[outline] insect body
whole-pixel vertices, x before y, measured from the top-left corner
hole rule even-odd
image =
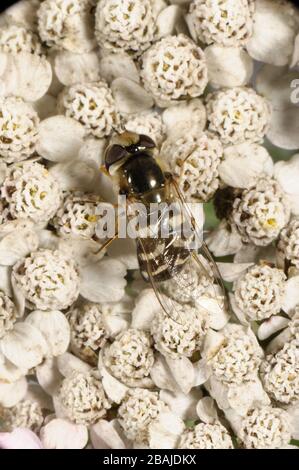
[[[203,275],[210,286],[210,292],[213,288],[216,296],[224,298],[221,280],[218,270],[208,250],[201,239],[201,235],[172,175],[164,170],[157,160],[154,155],[155,144],[150,137],[129,132],[126,132],[115,137],[108,148],[105,155],[105,163],[106,169],[117,182],[120,194],[126,195],[128,206],[134,202],[144,203],[148,220],[147,235],[137,237],[137,254],[141,273],[144,279],[151,282],[161,304],[170,316],[174,314],[171,300],[165,303],[164,286],[172,283],[171,291],[184,290],[184,299],[192,302],[192,276]],[[174,202],[179,207],[180,216],[178,224],[177,216],[167,210]],[[186,221],[193,230],[187,236],[181,229]],[[164,224],[168,224],[167,236],[161,235]],[[199,242],[196,249],[190,245],[190,240]],[[151,215],[156,215],[154,224],[150,225]],[[155,213],[159,204],[163,206],[159,214]],[[190,292],[190,299],[186,298],[185,292]]]

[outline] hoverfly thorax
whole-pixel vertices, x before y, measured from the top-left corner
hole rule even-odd
[[[164,200],[165,196],[165,176],[161,168],[155,159],[153,153],[155,146],[154,142],[150,137],[129,132],[124,132],[113,139],[105,154],[105,165],[106,169],[112,176],[117,177],[120,193],[132,197],[145,203],[158,203]]]

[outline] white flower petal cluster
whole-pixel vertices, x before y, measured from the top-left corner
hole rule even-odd
[[[98,357],[98,353],[105,343],[109,335],[106,330],[103,319],[103,312],[100,304],[90,303],[86,303],[81,306],[73,307],[66,313],[71,329],[71,341],[70,345],[73,352],[84,360],[94,365],[96,365]]]
[[[282,190],[279,184],[274,179],[261,177],[249,188],[244,190],[239,197],[234,200],[231,218],[231,223],[236,227],[245,243],[250,242],[258,246],[263,246],[268,245],[278,237],[282,229],[287,225],[290,215],[290,205],[287,196]]]
[[[16,322],[18,314],[17,315],[17,310],[12,300],[2,291],[0,291],[0,339],[9,331],[13,328],[15,322]]]
[[[262,360],[262,350],[258,347],[257,342],[238,325],[232,325],[225,335],[225,340],[219,350],[214,356],[211,361],[211,365],[214,376],[221,382],[229,385],[232,384],[239,385],[245,382],[249,382],[255,378]]]
[[[254,0],[192,0],[190,7],[189,19],[190,25],[190,30],[198,41],[208,44],[216,43],[226,46],[241,46],[245,44],[252,34],[254,5]]]
[[[122,427],[127,438],[137,443],[148,444],[149,434],[149,425],[158,417],[160,413],[166,409],[165,403],[159,399],[159,393],[140,388],[135,388],[128,391],[118,410],[118,419],[121,426]]]
[[[266,265],[256,265],[252,267],[234,283],[234,292],[236,304],[244,314],[249,321],[258,321],[266,319],[280,312],[282,306],[285,289],[286,276],[282,270]]]
[[[284,405],[296,404],[299,400],[299,347],[298,340],[293,340],[289,343],[286,343],[276,354],[272,354],[267,356],[261,367],[261,376],[265,390],[273,400]]]
[[[221,162],[223,155],[223,149],[220,140],[215,136],[202,133],[190,133],[176,139],[172,137],[166,140],[163,144],[161,151],[162,158],[166,160],[172,173],[176,176],[181,190],[183,194],[188,202],[207,202],[214,194],[218,188],[219,184],[219,175],[218,168]]]
[[[59,98],[59,108],[65,115],[74,119],[81,123],[85,128],[87,133],[99,138],[107,136],[117,129],[119,122],[119,116],[113,96],[107,84],[103,81],[80,84],[73,85],[63,91]]]
[[[59,49],[65,49],[72,52],[79,53],[87,52],[92,49],[94,45],[93,20],[92,7],[93,3],[92,0],[44,0],[40,5],[37,11],[38,25],[38,31],[41,39],[47,46]]]
[[[18,162],[26,159],[34,153],[38,139],[38,131],[39,119],[37,113],[29,103],[25,103],[21,98],[10,96],[8,97],[0,97],[0,159],[5,162],[8,163]]]
[[[87,425],[95,423],[105,416],[108,409],[112,406],[109,400],[106,396],[100,379],[99,374],[96,370],[92,370],[87,372],[74,371],[72,374],[64,379],[60,388],[58,396],[69,419],[77,424],[85,424]]]
[[[2,424],[0,424],[0,430],[7,432],[11,432],[13,430],[17,428],[25,428],[30,429],[35,432],[39,431],[43,423],[44,419],[43,411],[38,403],[26,399],[21,401],[14,406],[10,408],[6,408],[0,409],[0,421],[2,421]]]
[[[95,237],[95,232],[97,223],[100,216],[97,213],[97,209],[102,200],[98,195],[79,192],[70,192],[65,195],[63,202],[53,218],[53,224],[60,236],[65,237],[70,237],[87,239],[91,239]]]
[[[185,100],[199,96],[203,93],[208,81],[207,74],[207,67],[203,51],[186,36],[181,34],[177,36],[168,36],[157,42],[152,46],[142,55],[141,60],[142,69],[141,74],[145,89],[153,96],[156,101],[168,105],[177,100]]]
[[[224,89],[209,94],[206,99],[208,124],[208,129],[217,135],[225,145],[232,144],[239,144],[243,142],[262,142],[264,137],[268,130],[271,115],[269,102],[263,97],[255,92],[252,88],[244,87],[236,87],[232,88]]]
[[[277,449],[282,448],[288,445],[291,439],[291,429],[289,416],[283,409],[268,407],[252,409],[245,418],[240,429],[239,436],[243,443],[245,448],[250,449]]]
[[[151,325],[151,330],[155,343],[155,348],[164,355],[175,359],[182,356],[191,357],[197,351],[199,351],[209,327],[209,317],[207,311],[203,309],[194,307],[188,304],[182,305],[177,302],[173,301],[169,304],[173,306],[174,317],[170,317],[164,310],[160,310],[155,317]]]
[[[33,32],[28,30],[23,26],[14,24],[11,24],[7,26],[1,27],[0,34],[0,51],[6,53],[11,53],[16,54],[20,52],[28,52],[34,54],[42,54],[42,46],[40,41],[37,35]]]
[[[152,347],[152,341],[150,335],[144,331],[131,328],[119,334],[111,345],[105,348],[103,358],[105,366],[110,370],[113,375],[124,383],[129,385],[136,383],[136,381],[149,377],[150,372],[154,362],[154,353]]]
[[[156,23],[157,11],[155,4],[157,0],[100,0],[97,5],[95,21],[96,21],[96,37],[101,48],[116,52],[122,50],[134,54],[140,54],[143,50],[147,49],[156,37],[157,29]]]
[[[9,219],[30,219],[35,222],[41,224],[48,222],[51,217],[55,214],[61,202],[61,197],[62,193],[59,185],[48,171],[42,164],[35,162],[25,162],[16,166],[11,166],[1,188],[1,193],[2,203],[7,209],[9,215]]]
[[[282,259],[286,263],[290,264],[291,266],[295,266],[295,268],[299,269],[299,219],[292,219],[286,227],[281,231],[277,247],[278,257]]]
[[[218,423],[211,424],[205,423],[199,423],[192,429],[186,429],[182,435],[178,447],[182,449],[233,449],[233,445],[232,440],[228,432],[222,424]]]
[[[38,309],[43,310],[55,309],[62,310],[70,306],[76,299],[79,293],[79,274],[75,263],[73,259],[68,259],[63,253],[58,250],[54,251],[47,249],[40,249],[14,264],[12,276],[18,288],[29,303]]]
[[[163,122],[161,114],[156,111],[145,111],[147,112],[139,113],[134,115],[130,115],[126,120],[124,124],[125,129],[128,131],[151,136],[154,141],[158,147],[162,144],[166,133],[166,127]]]

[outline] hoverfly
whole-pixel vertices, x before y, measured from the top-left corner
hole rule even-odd
[[[186,237],[178,227],[175,218],[168,215],[167,222],[170,226],[167,238],[159,235],[159,230],[166,221],[162,210],[155,222],[155,227],[150,226],[146,236],[140,236],[136,238],[138,260],[141,274],[145,281],[150,282],[163,309],[170,316],[176,318],[176,296],[171,298],[170,292],[177,292],[179,299],[186,303],[194,303],[193,293],[194,275],[204,276],[207,289],[220,301],[223,307],[226,301],[225,291],[218,268],[202,238],[202,231],[198,227],[194,218],[187,205],[173,176],[168,172],[163,170],[162,166],[154,156],[155,144],[150,137],[129,132],[124,132],[113,137],[105,153],[105,170],[115,181],[119,189],[119,194],[125,195],[128,207],[134,202],[141,202],[148,210],[149,217],[152,205],[164,203],[167,208],[174,202],[179,205],[181,217],[179,227],[187,220],[192,229],[192,236]],[[196,250],[192,245],[196,241]]]

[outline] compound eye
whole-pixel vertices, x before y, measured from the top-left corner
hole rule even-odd
[[[120,145],[115,144],[113,145],[107,149],[105,156],[105,166],[107,170],[108,171],[111,166],[126,157],[128,154],[125,148]]]
[[[155,142],[149,137],[145,135],[141,134],[139,137],[138,147],[140,147],[150,149],[155,148],[156,146]]]

